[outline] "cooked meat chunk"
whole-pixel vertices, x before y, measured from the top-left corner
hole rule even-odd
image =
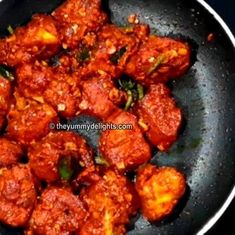
[[[147,86],[151,84],[166,82],[170,79],[179,77],[183,75],[190,66],[190,49],[187,43],[175,40],[165,37],[150,36],[148,40],[142,43],[137,53],[134,53],[131,57],[126,67],[125,72],[130,76],[140,83]]]
[[[182,118],[182,114],[180,109],[176,105],[175,101],[170,95],[170,90],[163,84],[159,84],[155,85],[151,85],[147,93],[143,99],[139,101],[135,107],[134,106],[134,111],[137,115],[139,119],[139,125],[142,126],[148,138],[152,144],[162,151],[167,151],[176,140],[177,138],[179,129],[181,125]]]
[[[29,164],[33,172],[39,179],[44,181],[51,182],[69,177],[71,176],[66,174],[74,174],[69,172],[77,169],[80,165],[84,167],[93,166],[93,158],[91,150],[84,139],[78,135],[74,133],[70,132],[60,132],[50,133],[44,138],[40,141],[32,145],[29,149]],[[64,168],[66,169],[61,169],[61,167]],[[64,171],[66,172],[59,172]]]
[[[114,111],[118,109],[118,105],[120,105],[125,99],[125,93],[117,89],[114,84],[110,76],[106,75],[101,75],[94,77],[86,79],[88,80],[83,81],[81,86],[82,88],[82,98],[79,107],[82,113],[84,113],[92,115],[103,120],[107,119],[107,117],[111,115]]]
[[[41,15],[35,15],[32,19],[26,26],[20,27],[15,30],[14,34],[9,37],[0,40],[0,64],[4,64],[10,66],[17,66],[24,63],[34,60],[36,58],[40,59],[47,58],[51,56],[57,52],[60,46],[60,42],[58,34],[55,25],[55,23],[51,16],[45,15],[39,14]]]
[[[135,37],[134,34],[129,34],[125,33],[125,29],[120,28],[114,25],[109,24],[111,25],[105,25],[99,33],[98,36],[98,49],[96,53],[95,52],[95,57],[98,59],[105,58],[103,59],[110,60],[114,65],[118,65],[118,66],[122,71],[130,56],[136,51],[138,44],[138,42]]]
[[[42,103],[46,102],[52,106],[61,116],[66,117],[73,117],[77,113],[78,109],[79,100],[81,95],[78,83],[79,78],[75,75],[66,73],[61,71],[59,72],[52,68],[47,66],[45,66],[38,62],[32,64],[25,64],[17,69],[18,85],[20,93],[24,96],[33,99]]]
[[[71,235],[84,224],[85,216],[86,218],[86,212],[80,200],[67,189],[62,188],[50,187],[44,191],[32,215],[30,222],[30,226],[31,234],[44,235],[63,235],[61,234]]]
[[[47,104],[43,104],[30,100],[19,97],[17,97],[16,100],[17,103],[11,109],[8,115],[7,136],[12,139],[23,145],[28,145],[32,142],[36,141],[40,139],[44,136],[50,131],[49,124],[52,122],[57,122],[58,118],[56,113],[52,107]]]
[[[57,22],[58,27],[60,34],[61,39],[64,45],[62,46],[65,48],[76,48],[83,40],[86,35],[92,32],[97,32],[100,28],[106,21],[107,17],[105,13],[101,11],[101,0],[67,0],[59,7],[52,13],[53,16]]]
[[[9,110],[11,102],[11,95],[12,89],[11,82],[5,78],[0,76],[0,131],[3,126],[4,126],[5,122],[6,116]]]
[[[137,176],[136,185],[136,189],[140,197],[141,203],[142,212],[145,217],[150,221],[158,221],[164,218],[169,215],[177,204],[179,200],[183,195],[185,191],[186,185],[184,176],[174,168],[170,167],[164,167],[158,168],[155,166],[149,164],[139,169]]]
[[[115,124],[116,130],[107,130],[102,133],[100,139],[99,145],[99,149],[102,155],[107,161],[111,165],[113,165],[121,170],[127,169],[126,170],[134,168],[140,165],[146,163],[150,159],[151,155],[151,151],[150,147],[146,142],[140,129],[137,122],[137,118],[133,115],[127,112],[121,111],[123,110],[119,110],[114,113],[107,119],[107,123]],[[124,125],[130,125],[131,128],[127,129],[123,129],[120,125]],[[117,128],[121,127],[120,129]]]
[[[87,220],[77,234],[82,235],[102,235],[113,234],[124,235],[126,231],[125,226],[129,221],[130,217],[135,214],[139,206],[138,201],[138,197],[136,192],[132,184],[128,180],[125,176],[119,174],[112,170],[106,170],[101,176],[97,175],[96,181],[95,181],[87,187],[83,189],[80,195],[81,200],[88,209],[88,213],[89,215]],[[94,179],[94,176],[91,177]]]
[[[36,194],[33,182],[33,178],[27,165],[16,165],[9,169],[3,167],[0,171],[0,221],[5,224],[15,227],[22,226],[26,225],[31,215],[36,199]]]
[[[15,164],[20,160],[23,155],[23,152],[21,148],[16,142],[8,140],[7,138],[1,137],[0,140],[0,167],[4,167],[9,166],[13,164]]]

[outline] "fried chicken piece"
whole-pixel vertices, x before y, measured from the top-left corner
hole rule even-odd
[[[69,117],[74,117],[78,110],[79,101],[81,95],[78,83],[79,78],[75,75],[66,73],[61,71],[59,73],[57,70],[47,66],[45,66],[40,63],[36,61],[34,64],[25,64],[18,68],[16,72],[18,80],[18,85],[20,93],[25,97],[33,99],[42,103],[47,103],[51,105],[60,115],[66,118]]]
[[[59,36],[56,29],[54,21],[52,17],[47,15],[40,14],[38,15],[34,15],[31,21],[25,26],[19,27],[15,30],[14,34],[9,37],[0,40],[0,64],[4,64],[10,66],[17,66],[21,64],[29,62],[35,59],[42,59],[47,58],[53,55],[59,50],[60,44]]]
[[[175,168],[169,167],[164,167],[158,168],[155,166],[149,164],[139,169],[137,176],[136,183],[136,189],[140,197],[141,203],[141,207],[143,215],[150,221],[158,221],[164,218],[170,214],[173,210],[177,204],[180,198],[184,195],[185,191],[186,185],[185,179],[182,173],[178,172]]]
[[[190,49],[187,43],[186,43],[165,37],[150,36],[148,40],[143,42],[138,51],[132,55],[126,67],[125,72],[130,76],[143,85],[149,86],[151,84],[166,82],[171,79],[177,78],[183,75],[187,70],[190,66]]]
[[[11,139],[14,140],[23,145],[26,146],[35,141],[37,141],[49,133],[50,130],[49,125],[52,121],[54,123],[58,121],[57,115],[53,108],[47,104],[43,104],[36,102],[32,100],[26,99],[18,96],[16,91],[16,105],[12,106],[8,116],[7,136]]]
[[[53,16],[57,22],[57,26],[59,30],[61,39],[63,43],[63,48],[70,48],[74,49],[80,44],[89,33],[93,32],[97,32],[100,28],[107,20],[107,16],[101,9],[101,0],[67,0],[52,13],[52,17]]]
[[[17,227],[26,225],[31,215],[36,199],[36,194],[34,186],[33,179],[28,166],[24,165],[16,165],[9,169],[3,167],[0,171],[0,221],[5,224],[15,227]]]
[[[4,125],[6,121],[6,116],[9,110],[11,102],[11,97],[12,89],[11,82],[7,79],[3,77],[0,76],[0,131]]]
[[[126,231],[125,226],[128,223],[131,216],[135,215],[139,205],[138,201],[138,197],[136,192],[132,184],[128,180],[125,176],[121,175],[110,169],[101,174],[97,173],[96,177],[94,178],[95,172],[89,172],[91,176],[93,182],[89,184],[89,186],[83,189],[80,195],[81,200],[88,209],[88,218],[82,227],[77,233],[79,235],[102,235],[113,234],[124,235]],[[81,178],[82,182],[84,183],[84,178]],[[86,179],[89,177],[85,174]]]
[[[23,152],[20,146],[16,142],[8,140],[7,138],[3,137],[1,137],[0,140],[0,167],[6,167],[15,164],[22,158],[23,154]]]
[[[28,233],[28,234],[47,235],[60,235],[62,234],[71,235],[84,224],[84,221],[86,217],[86,212],[79,198],[72,194],[70,190],[62,188],[50,187],[43,192],[39,201],[37,204],[35,209],[30,220],[30,227]]]
[[[151,157],[151,151],[150,147],[145,140],[137,122],[137,118],[133,115],[127,112],[121,111],[123,110],[119,110],[114,113],[107,119],[107,123],[115,125],[116,130],[113,129],[102,132],[99,143],[99,149],[101,154],[106,160],[110,165],[114,165],[117,169],[122,170],[127,170],[132,169],[138,166],[147,162]],[[123,129],[120,125],[124,124],[128,124],[132,128],[127,129]],[[117,128],[121,127],[120,129]]]
[[[99,33],[98,36],[98,49],[96,53],[95,52],[95,57],[98,59],[105,58],[103,59],[110,60],[114,65],[118,65],[118,66],[122,71],[130,56],[136,51],[138,44],[138,42],[135,37],[134,34],[129,34],[125,33],[125,29],[120,28],[114,25],[110,24],[111,25],[105,25]]]
[[[138,115],[139,120],[139,124],[146,133],[147,136],[151,143],[155,146],[161,151],[168,151],[172,144],[176,141],[178,134],[179,129],[181,125],[182,119],[182,114],[180,109],[176,105],[174,99],[170,97],[171,94],[169,89],[163,84],[159,84],[155,85],[151,85],[147,93],[143,99],[139,101],[134,108],[134,113]]]
[[[69,168],[63,170],[68,171],[72,170],[71,175],[79,166],[88,167],[93,165],[93,155],[92,151],[89,147],[84,139],[75,133],[69,132],[59,131],[61,132],[50,133],[40,141],[32,145],[29,149],[29,154],[28,152],[29,160],[29,164],[34,174],[41,180],[48,182],[53,182],[57,180],[62,179],[67,176],[67,172],[60,172],[62,167]],[[62,174],[66,174],[65,176]]]
[[[126,98],[125,92],[119,90],[115,87],[114,83],[109,75],[104,74],[99,76],[89,78],[81,83],[82,94],[82,98],[79,107],[81,112],[92,115],[103,120],[107,119],[107,117],[111,115]]]
[[[137,34],[143,39],[146,32],[146,28],[139,26],[139,33],[137,33],[137,26],[133,28],[121,28],[111,24],[106,24],[101,30],[98,34],[98,37],[94,46],[90,48],[90,57],[89,61],[81,70],[82,76],[102,74],[107,74],[114,78],[118,78],[123,72],[129,58],[137,49],[139,44],[140,40]]]

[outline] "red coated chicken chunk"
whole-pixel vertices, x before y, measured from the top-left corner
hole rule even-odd
[[[138,42],[134,34],[127,34],[124,29],[118,27],[114,25],[110,24],[111,25],[105,25],[99,33],[98,36],[98,49],[94,56],[98,59],[99,59],[103,58],[107,60],[110,60],[112,64],[117,65],[118,65],[119,68],[123,70],[124,66],[126,65],[127,61],[132,54],[136,51],[138,44]]]
[[[86,76],[89,74],[93,75],[102,74],[109,74],[113,78],[118,78],[124,71],[125,66],[130,56],[136,51],[141,40],[142,40],[148,36],[149,27],[145,25],[139,25],[134,27],[126,28],[122,28],[111,24],[106,24],[101,30],[98,34],[97,40],[95,42],[93,46],[89,49],[85,49],[89,51],[89,56],[88,65],[84,66],[81,70],[82,76]],[[81,58],[81,53],[79,54]]]
[[[138,201],[138,197],[133,185],[129,182],[127,178],[119,174],[112,170],[107,170],[101,175],[96,175],[96,180],[94,180],[94,175],[92,176],[93,182],[87,187],[82,190],[80,197],[82,201],[88,210],[88,217],[86,221],[82,227],[77,233],[79,235],[104,235],[113,234],[124,235],[126,231],[125,226],[129,221],[130,217],[135,214],[139,206]]]
[[[11,95],[12,89],[11,82],[7,79],[1,76],[0,77],[0,130],[1,130],[5,123],[6,116],[9,110],[11,102]]]
[[[41,197],[33,212],[32,216],[30,220],[30,226],[28,234],[47,235],[63,235],[61,234],[71,235],[83,225],[86,217],[86,212],[79,198],[74,195],[68,189],[52,187],[45,190],[41,196]]]
[[[74,48],[78,46],[83,40],[85,36],[93,32],[97,32],[100,28],[107,20],[107,15],[101,11],[101,0],[68,0],[59,7],[52,13],[53,16],[57,22],[58,27],[63,45],[64,48]]]
[[[143,42],[138,51],[138,52],[132,55],[126,67],[125,72],[130,76],[140,83],[147,86],[153,84],[163,82],[167,82],[169,79],[176,78],[183,75],[186,72],[190,65],[190,49],[187,43],[175,40],[165,37],[150,36],[147,41]]]
[[[27,165],[16,165],[9,169],[5,168],[0,169],[0,221],[5,224],[15,227],[22,226],[26,225],[31,215],[36,199],[36,194],[33,182],[33,178]]]
[[[0,167],[4,167],[9,166],[13,164],[15,164],[22,158],[23,154],[23,152],[21,148],[16,142],[8,140],[7,138],[1,137],[0,140]]]
[[[158,168],[155,166],[148,164],[139,170],[137,175],[136,184],[136,189],[140,197],[141,203],[141,207],[143,215],[150,221],[159,221],[167,216],[171,213],[181,197],[184,195],[186,186],[185,179],[183,175],[174,168],[170,167],[164,167]]]
[[[46,58],[53,55],[58,51],[60,44],[59,36],[56,29],[54,19],[50,16],[40,14],[42,15],[35,15],[32,19],[26,26],[17,28],[14,33],[14,34],[9,37],[0,40],[0,64],[4,64],[10,66],[17,66],[24,63],[34,60],[36,58]]]
[[[78,135],[74,133],[70,132],[61,132],[50,133],[40,141],[35,143],[29,149],[29,164],[34,174],[40,179],[48,182],[52,182],[61,179],[67,180],[71,177],[74,172],[79,166],[86,167],[93,165],[93,155],[91,150],[84,139]]]
[[[49,125],[52,122],[57,122],[57,115],[53,108],[47,104],[43,104],[30,100],[19,97],[17,97],[16,100],[17,103],[11,109],[8,115],[8,119],[7,134],[9,138],[14,140],[23,145],[28,145],[32,142],[36,141],[48,134],[50,130]]]
[[[122,170],[126,169],[126,170],[134,168],[140,165],[146,163],[150,159],[151,155],[151,151],[150,147],[145,140],[141,131],[138,125],[137,118],[133,115],[127,112],[121,111],[123,110],[119,110],[114,113],[107,119],[107,123],[114,124],[116,129],[108,130],[102,132],[100,139],[99,145],[99,149],[101,154],[110,165],[114,165],[118,169]],[[125,127],[123,125],[129,125]],[[125,128],[128,127],[128,129]]]
[[[58,72],[54,69],[50,67],[42,65],[42,64],[36,61],[35,64],[25,64],[18,68],[16,72],[18,80],[18,85],[20,93],[24,96],[43,103],[47,102],[49,104],[63,117],[73,117],[78,111],[78,107],[81,94],[78,84],[78,77],[72,74],[68,74],[63,72]]]
[[[102,75],[89,78],[81,83],[82,94],[81,97],[81,102],[79,106],[81,112],[92,115],[104,120],[114,112],[123,101],[125,101],[125,92],[121,91],[115,87],[114,83],[109,75]]]
[[[176,105],[174,99],[170,97],[170,90],[163,84],[158,84],[156,85],[151,85],[147,93],[143,99],[138,102],[134,108],[134,112],[136,113],[139,118],[139,124],[145,132],[150,142],[160,150],[163,151],[167,151],[176,140],[177,138],[179,129],[181,125],[182,119],[182,114],[180,109]]]

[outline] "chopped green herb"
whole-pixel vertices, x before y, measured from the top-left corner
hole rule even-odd
[[[128,89],[127,94],[128,96],[127,101],[125,105],[124,110],[126,111],[132,106],[133,102],[133,95],[131,91],[129,90]]]
[[[8,71],[5,67],[1,66],[0,67],[0,76],[1,76],[11,81],[15,80],[14,79],[14,77],[12,73]]]
[[[90,52],[88,48],[85,47],[83,48],[77,53],[76,58],[78,62],[84,62],[90,59]]]
[[[165,58],[164,54],[162,54],[158,56],[154,61],[148,72],[148,75],[151,75],[162,63],[165,59]]]
[[[125,54],[126,50],[126,47],[124,47],[122,48],[111,56],[110,60],[113,64],[117,65],[121,57]]]
[[[101,165],[109,166],[109,164],[106,160],[106,158],[105,160],[102,156],[98,156],[94,158],[96,159],[95,160],[96,164]]]
[[[134,105],[134,102],[143,98],[144,96],[144,89],[142,85],[138,84],[131,79],[131,78],[122,76],[118,81],[120,89],[121,89],[127,92],[127,100],[124,109],[127,110]]]
[[[138,98],[139,100],[143,98],[144,96],[144,89],[142,85],[138,84],[137,84]]]
[[[127,91],[133,89],[135,86],[136,85],[134,81],[133,83],[133,81],[129,79],[125,80],[123,79],[119,79],[118,82],[121,88]]]
[[[61,179],[66,180],[70,180],[74,172],[74,169],[72,161],[72,157],[65,156],[67,157],[62,157],[59,162],[59,166],[58,169]]]
[[[13,35],[14,34],[14,30],[10,24],[7,28],[8,31],[10,35]]]

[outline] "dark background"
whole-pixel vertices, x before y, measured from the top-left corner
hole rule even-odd
[[[223,19],[227,24],[230,28],[234,35],[235,35],[235,1],[233,0],[206,0],[206,2],[210,4]],[[235,198],[232,203],[220,220],[217,223],[207,234],[207,235],[228,234],[235,234],[235,226],[234,222],[235,214]]]

